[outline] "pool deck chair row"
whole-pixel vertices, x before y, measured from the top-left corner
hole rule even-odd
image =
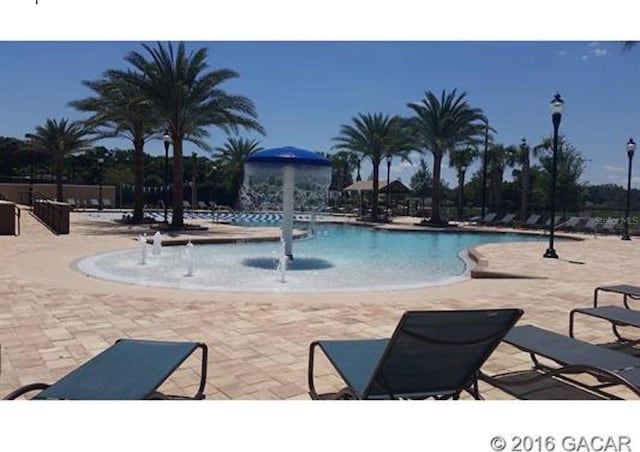
[[[130,400],[153,399],[203,399],[206,380],[208,350],[206,344],[193,342],[176,342],[124,339],[120,339],[113,345],[51,385],[42,383],[37,383],[24,386],[6,396],[4,400],[11,400],[35,391],[40,391],[32,398],[38,400]],[[193,397],[173,396],[163,394],[157,391],[162,384],[197,349],[201,349],[201,358],[202,362],[200,383],[197,392]]]
[[[477,382],[478,371],[523,313],[520,309],[493,309],[489,310],[448,311],[407,311],[401,318],[390,339],[340,340],[325,340],[315,341],[310,344],[308,374],[309,393],[312,399],[458,399],[463,390],[480,400]],[[334,394],[318,394],[314,380],[315,352],[319,349],[323,352],[345,383],[345,388]]]
[[[479,379],[520,399],[620,399],[610,390],[620,385],[640,398],[640,358],[626,353],[582,341],[531,325],[526,325],[513,328],[503,341],[529,354],[533,364],[533,369],[490,376],[481,372]],[[541,361],[551,361],[547,365]],[[592,377],[587,380],[584,376]]]

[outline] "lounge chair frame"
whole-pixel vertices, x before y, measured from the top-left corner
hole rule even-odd
[[[504,341],[529,355],[537,375],[517,382],[512,381],[504,382],[516,373],[512,372],[491,376],[480,371],[479,379],[512,395],[517,395],[517,386],[532,385],[548,379],[567,385],[571,388],[578,388],[600,398],[617,400],[621,398],[604,390],[621,384],[640,398],[640,359],[620,352],[584,342],[530,325],[516,327],[505,337]],[[595,378],[599,383],[588,384],[573,377],[581,374],[587,374]],[[548,365],[541,362],[539,357],[552,361],[556,366]],[[533,333],[534,339],[526,338],[528,333]],[[616,367],[610,368],[605,365],[607,361]],[[562,349],[557,348],[561,345]]]
[[[119,339],[110,347],[75,369],[53,384],[39,383],[30,384],[17,389],[6,396],[4,400],[12,400],[36,390],[42,391],[32,398],[47,400],[53,399],[98,400],[172,399],[189,399],[200,400],[205,398],[204,394],[207,372],[208,350],[206,344],[193,342],[173,342],[126,339]],[[201,349],[201,375],[198,389],[194,397],[168,395],[156,391],[182,363],[194,353],[196,349]],[[144,375],[145,381],[131,379],[126,375],[122,378],[96,381],[102,373],[108,374],[108,370],[116,368],[120,374],[121,369],[139,371],[137,360],[143,358],[144,353],[157,352],[162,347],[171,347],[171,359],[153,368],[154,373]],[[134,385],[126,385],[133,381]],[[155,353],[154,360],[159,354]]]
[[[517,309],[496,309],[494,310],[459,311],[408,311],[402,317],[390,339],[338,341],[315,341],[310,344],[309,353],[308,375],[309,395],[314,400],[329,398],[319,394],[314,382],[315,351],[320,348],[333,366],[348,385],[330,398],[335,399],[418,399],[433,398],[437,400],[450,399],[459,399],[461,393],[466,390],[474,399],[482,399],[479,392],[477,376],[480,367],[494,351],[503,337],[522,315],[524,311]],[[460,379],[460,384],[445,388],[430,388],[417,392],[396,392],[384,375],[385,367],[398,341],[403,337],[409,337],[429,346],[468,346],[486,344],[481,354],[474,356],[475,361],[467,364],[468,368],[463,370],[468,371],[465,377]],[[482,315],[491,316],[499,313],[504,317],[499,330],[473,339],[465,340],[454,340],[435,337],[407,330],[407,325],[412,316],[440,315],[445,321],[448,314],[454,323],[456,315],[479,316],[474,320],[480,323],[483,319]],[[363,390],[353,387],[334,355],[327,347],[332,344],[348,346],[359,342],[363,349],[374,358],[378,358],[377,363],[369,375]],[[441,328],[451,328],[451,325],[441,324]]]

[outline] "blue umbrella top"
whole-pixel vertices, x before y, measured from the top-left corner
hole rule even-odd
[[[314,152],[290,146],[267,149],[250,154],[245,161],[247,163],[266,163],[286,165],[302,165],[325,166],[331,166],[330,160]]]

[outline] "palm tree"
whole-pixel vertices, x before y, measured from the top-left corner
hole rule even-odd
[[[459,198],[458,215],[461,219],[463,208],[464,200],[462,197],[464,181],[464,174],[463,167],[465,171],[479,155],[479,152],[477,148],[470,146],[466,146],[461,148],[451,150],[449,154],[449,166],[456,169],[458,175],[459,187]]]
[[[228,80],[238,77],[238,73],[230,69],[208,70],[206,48],[201,48],[194,52],[188,54],[183,42],[175,49],[171,42],[166,45],[159,43],[153,48],[147,45],[142,45],[150,59],[135,51],[127,55],[125,59],[139,72],[130,76],[120,71],[109,72],[124,78],[137,86],[152,104],[157,113],[165,123],[173,145],[173,206],[172,227],[180,229],[183,225],[183,141],[189,141],[206,150],[210,150],[204,139],[210,136],[206,127],[215,126],[226,132],[237,132],[239,127],[264,133],[262,126],[256,120],[257,116],[254,104],[247,97],[229,94],[221,89],[219,85]]]
[[[143,215],[144,197],[143,193],[144,177],[144,145],[147,140],[152,137],[160,125],[160,121],[151,103],[146,99],[138,86],[127,81],[133,74],[128,73],[126,79],[115,74],[109,74],[103,79],[96,81],[84,81],[83,84],[94,92],[95,96],[68,103],[80,111],[94,113],[85,123],[96,129],[97,138],[107,138],[120,137],[130,140],[134,147],[134,204],[133,221],[142,221]]]
[[[371,161],[373,170],[372,193],[372,210],[371,221],[378,221],[379,166],[383,157],[390,155],[396,155],[406,159],[407,152],[413,148],[406,134],[405,121],[398,116],[390,117],[381,113],[371,114],[361,114],[356,117],[352,118],[353,125],[342,125],[338,136],[332,138],[336,143],[334,149],[351,151]]]
[[[51,155],[53,160],[56,185],[56,200],[62,202],[63,200],[63,184],[64,158],[66,155],[76,153],[87,149],[92,141],[86,138],[90,132],[81,122],[70,122],[64,118],[59,120],[53,119],[47,119],[43,126],[37,126],[34,133],[28,133],[25,135],[27,147],[35,151],[42,151]]]
[[[259,141],[251,139],[229,137],[222,147],[217,147],[214,151],[218,153],[216,164],[217,167],[225,178],[230,191],[232,195],[232,205],[236,206],[244,179],[244,164],[247,157],[253,153],[262,150]]]
[[[465,99],[466,93],[458,94],[456,89],[448,93],[443,90],[440,98],[430,91],[426,92],[424,99],[418,102],[407,103],[407,106],[414,111],[415,115],[412,119],[415,135],[419,145],[424,151],[432,152],[434,158],[433,169],[432,212],[430,222],[436,224],[441,223],[440,212],[440,178],[442,159],[445,153],[454,149],[461,144],[475,143],[484,132],[486,119],[481,109],[471,107]]]
[[[342,204],[344,197],[344,188],[353,183],[353,173],[356,169],[359,159],[356,153],[349,151],[339,151],[339,152],[325,156],[331,161],[332,171],[332,182],[329,190],[340,191],[340,204]]]
[[[514,152],[512,156],[512,166],[520,166],[521,192],[520,212],[519,217],[521,222],[525,222],[527,218],[528,214],[529,195],[531,184],[531,164],[530,160],[531,154],[531,148],[527,143],[525,138],[522,138],[519,148],[514,148]],[[537,155],[536,151],[533,155]]]
[[[493,210],[499,212],[503,212],[502,194],[504,170],[506,166],[513,166],[515,156],[517,149],[513,146],[505,146],[501,144],[497,144],[489,148],[487,159],[489,183]]]

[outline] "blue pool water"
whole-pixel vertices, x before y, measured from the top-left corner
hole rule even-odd
[[[151,246],[147,246],[147,264],[141,266],[141,249],[97,255],[80,261],[77,267],[83,272],[101,278],[134,284],[191,289],[244,292],[313,292],[390,290],[421,287],[458,281],[467,277],[468,271],[464,251],[479,244],[486,243],[540,240],[536,237],[514,234],[398,232],[343,225],[319,225],[314,237],[294,241],[294,258],[284,275],[284,282],[280,282],[275,270],[282,246],[277,242],[262,242],[210,245],[197,245],[193,248],[192,259],[194,271],[192,276],[186,276],[187,268],[184,246],[163,247],[159,257],[151,253]]]

